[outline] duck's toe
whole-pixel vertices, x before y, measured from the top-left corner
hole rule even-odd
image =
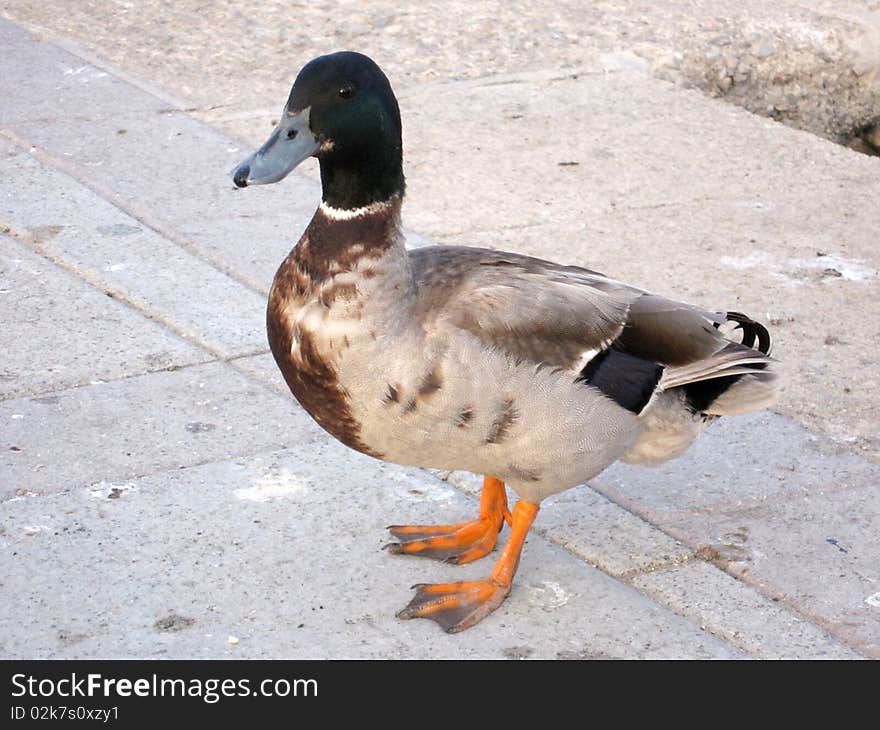
[[[386,549],[395,554],[415,555],[458,564],[462,564],[479,559],[492,551],[503,523],[503,517],[492,515],[456,525],[428,526],[392,526],[387,529],[402,542],[387,544]]]
[[[401,619],[424,618],[436,621],[447,633],[455,633],[473,626],[499,607],[510,592],[510,583],[504,583],[491,578],[484,580],[439,584],[419,584],[414,587],[416,594],[407,606],[396,615]]]
[[[500,606],[509,593],[528,531],[539,509],[538,505],[521,500],[513,510],[511,535],[490,577],[484,580],[439,584],[419,584],[415,586],[416,594],[407,606],[397,616],[402,619],[425,618],[435,621],[449,633],[459,632],[476,624]]]
[[[396,554],[416,555],[459,564],[467,563],[483,557],[493,550],[499,533],[505,521],[512,524],[512,517],[508,509],[504,482],[486,475],[481,496],[479,515],[475,520],[452,525],[418,526],[392,525],[387,529],[402,542],[385,545],[386,549]]]

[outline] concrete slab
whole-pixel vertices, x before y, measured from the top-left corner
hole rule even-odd
[[[614,576],[627,578],[633,574],[683,562],[693,557],[693,549],[659,530],[647,521],[633,514],[584,485],[542,502],[540,532],[559,545],[591,564]]]
[[[68,176],[41,164],[29,155],[19,151],[0,160],[0,220],[30,234],[33,245],[82,274],[95,284],[128,300],[150,315],[167,323],[179,334],[207,347],[222,357],[231,357],[265,349],[265,298],[146,227]]]
[[[593,481],[594,486],[618,503],[631,506],[655,524],[668,524],[683,516],[697,514],[722,516],[730,511],[779,504],[813,494],[880,484],[880,467],[872,461],[847,452],[828,439],[814,434],[785,418],[769,411],[746,416],[719,420],[680,458],[652,468],[615,464]]]
[[[787,606],[868,655],[877,656],[880,615],[866,600],[878,590],[880,559],[868,526],[877,510],[880,469],[873,461],[861,458],[775,414],[768,413],[723,420],[713,426],[684,457],[652,469],[616,464],[593,481],[591,485],[616,503],[627,508],[750,583],[767,596],[785,600]],[[846,567],[830,567],[845,557]]]
[[[15,37],[19,56],[29,64],[14,67],[0,79],[0,89],[9,94],[29,84],[29,69],[38,63],[55,71],[50,87],[56,95],[62,93],[66,106],[80,111],[74,118],[54,115],[44,119],[0,115],[0,124],[24,151],[32,148],[42,162],[69,176],[121,209],[141,227],[148,227],[257,292],[266,292],[276,269],[307,224],[320,199],[320,188],[300,175],[290,178],[285,188],[270,187],[249,196],[249,209],[242,210],[232,202],[242,195],[232,184],[227,172],[249,151],[162,101],[130,85],[114,83],[111,88],[104,88],[110,75],[56,47],[26,42],[28,34],[8,23],[0,22],[6,37]],[[17,176],[7,182],[13,192],[22,181]],[[95,76],[100,86],[82,81]],[[277,212],[267,219],[260,213],[267,210]],[[64,73],[75,66],[82,73]]]
[[[288,399],[294,399],[271,353],[265,353],[258,355],[240,358],[230,361],[230,365],[259,381],[268,387],[272,388]]]
[[[0,378],[0,398],[30,395],[88,383],[95,380],[109,380],[211,360],[209,354],[186,343],[180,338],[121,302],[113,299],[8,237],[0,234],[0,319],[3,323],[3,351]]]
[[[632,583],[636,588],[755,657],[778,659],[860,659],[858,653],[842,645],[824,631],[748,586],[704,561],[697,560],[675,567],[634,576]]]
[[[880,95],[876,72],[880,64],[879,7],[874,0],[784,0],[770,4],[754,0],[647,1],[607,0],[599,4],[562,0],[549,6],[517,1],[502,4],[476,4],[462,0],[403,6],[397,3],[350,1],[293,6],[278,0],[206,7],[196,0],[167,4],[148,0],[136,10],[108,0],[94,0],[87,7],[73,8],[55,1],[8,0],[7,13],[47,28],[67,41],[73,39],[134,74],[187,98],[204,115],[233,116],[237,110],[262,108],[283,93],[304,60],[344,47],[361,50],[378,59],[400,87],[549,68],[572,69],[610,56],[653,73],[820,134],[841,135],[873,113]],[[205,48],[213,50],[210,72],[205,72]]]
[[[145,96],[133,105],[124,103],[132,100],[126,97],[129,86],[115,75],[94,67],[69,54],[61,53],[53,43],[39,40],[16,25],[3,20],[0,24],[0,43],[8,55],[4,63],[3,85],[14,84],[16,104],[4,104],[0,112],[0,127],[16,123],[36,126],[58,119],[59,113],[69,120],[84,120],[116,113],[135,116],[154,106],[156,101]],[[40,74],[34,74],[33,60],[35,51],[48,61],[40,67]],[[83,92],[91,95],[92,104],[81,104]]]
[[[475,502],[421,472],[377,464],[330,443],[281,390],[271,359],[263,355],[60,392],[56,403],[14,399],[0,405],[0,422],[27,450],[3,453],[0,469],[26,497],[8,500],[9,572],[18,588],[26,574],[38,574],[0,630],[7,655],[132,656],[391,656],[631,657],[701,656],[768,655],[753,629],[768,604],[734,596],[749,613],[732,620],[719,609],[685,612],[681,591],[643,577],[657,555],[688,565],[696,549],[740,539],[743,525],[771,546],[754,590],[779,597],[784,610],[834,634],[826,648],[809,630],[793,633],[792,652],[833,651],[835,639],[874,652],[873,623],[854,612],[857,630],[848,631],[850,604],[874,579],[860,556],[840,579],[840,600],[809,582],[829,564],[821,552],[810,553],[797,571],[774,554],[815,538],[792,529],[779,505],[794,505],[797,495],[821,496],[822,480],[843,474],[843,491],[828,497],[838,546],[864,545],[864,531],[846,524],[847,509],[873,515],[871,464],[846,452],[874,444],[872,289],[877,270],[874,216],[851,192],[873,199],[878,179],[864,158],[649,79],[624,56],[576,76],[556,69],[405,90],[402,96],[411,195],[404,215],[438,238],[499,245],[594,266],[668,294],[693,293],[703,303],[760,313],[771,301],[782,356],[799,362],[797,388],[785,395],[786,412],[837,435],[840,444],[791,436],[786,419],[740,422],[754,431],[733,442],[710,441],[728,460],[707,461],[706,474],[761,461],[785,469],[780,453],[799,454],[796,472],[782,472],[790,492],[749,471],[748,496],[740,501],[735,482],[718,489],[707,476],[703,502],[686,490],[702,462],[688,462],[656,491],[657,471],[625,476],[634,492],[596,482],[608,501],[588,491],[572,492],[573,502],[547,505],[552,523],[530,539],[515,593],[528,603],[495,615],[458,644],[427,622],[400,623],[391,618],[415,581],[481,576],[483,565],[458,569],[378,553],[388,521],[447,521],[472,516]],[[0,85],[27,83],[27,73],[42,73],[34,95],[3,117],[1,134],[41,163],[109,202],[131,220],[253,292],[264,292],[276,264],[299,233],[318,195],[307,173],[277,186],[235,193],[221,177],[242,152],[237,144],[129,84],[104,88],[100,69],[0,23],[16,40],[19,60]],[[341,587],[373,582],[377,572],[393,577],[394,594],[371,588],[368,612],[362,593],[340,598]],[[74,586],[62,612],[37,589],[52,583]],[[261,467],[248,455],[294,442],[302,446]],[[224,122],[261,141],[269,120],[254,127],[239,115]],[[841,391],[855,367],[862,374],[853,404],[841,403]],[[639,584],[649,597],[583,564],[585,559]],[[82,113],[71,118],[43,110],[54,96]],[[201,62],[199,90],[223,98]],[[70,577],[85,564],[94,579],[78,584]],[[725,597],[724,575],[713,566],[710,580]],[[290,80],[284,79],[269,100],[279,107]],[[364,526],[372,526],[373,552],[363,551]],[[290,541],[290,564],[271,560]],[[97,592],[102,583],[118,588],[110,602]],[[772,625],[785,628],[788,617],[770,611]],[[292,600],[278,601],[291,584],[301,588]],[[598,513],[596,535],[588,535],[592,510]],[[654,516],[671,535],[639,519]],[[131,43],[133,56],[144,51],[140,36]],[[339,566],[338,553],[362,557]],[[214,41],[201,37],[200,60]],[[711,636],[693,625],[706,617]],[[865,505],[842,496],[859,493]]]
[[[535,535],[529,538],[515,588],[502,610],[484,621],[479,631],[452,636],[429,621],[400,621],[393,616],[410,599],[409,585],[418,582],[481,577],[491,568],[485,561],[459,568],[381,551],[388,522],[459,519],[474,512],[476,501],[421,471],[393,468],[330,442],[156,474],[140,479],[78,487],[58,496],[19,499],[2,504],[2,587],[8,603],[0,619],[0,654],[6,657],[454,658],[737,657],[737,650]]]
[[[687,534],[708,546],[729,571],[800,612],[869,656],[880,659],[880,550],[876,537],[876,528],[880,515],[877,498],[879,481],[862,488],[811,494],[776,504],[731,511],[724,515],[701,515],[669,524],[670,529],[679,534]]]
[[[0,500],[27,493],[50,494],[100,480],[126,480],[161,469],[169,469],[309,441],[312,431],[297,428],[308,418],[302,410],[224,364],[212,363],[65,390],[30,398],[11,399],[0,402],[1,445],[0,450]]]

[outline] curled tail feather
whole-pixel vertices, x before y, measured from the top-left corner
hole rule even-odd
[[[757,349],[765,355],[771,355],[772,341],[768,330],[760,323],[739,312],[726,312],[726,322],[737,322],[735,329],[741,329],[743,333],[741,344],[747,347],[753,348],[757,339],[758,345]],[[715,323],[715,327],[719,328],[722,323]]]
[[[735,330],[742,330],[740,342],[730,340],[713,355],[690,364],[667,369],[657,388],[665,392],[680,387],[690,408],[695,412],[718,416],[743,414],[771,405],[777,398],[778,374],[771,368],[775,362],[769,355],[772,345],[770,334],[764,326],[743,314],[736,312],[727,312],[723,322],[715,322],[716,329],[726,322],[736,322]]]

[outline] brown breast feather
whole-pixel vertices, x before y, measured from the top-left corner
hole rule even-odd
[[[267,333],[272,353],[292,393],[316,422],[337,439],[351,448],[378,458],[383,457],[360,439],[360,424],[352,414],[347,392],[340,386],[334,361],[318,348],[314,338],[306,331],[297,332],[298,349],[295,358],[291,351],[294,333],[286,311],[290,302],[306,303],[319,295],[321,305],[329,308],[340,293],[345,299],[357,295],[350,284],[334,288],[332,282],[334,275],[352,270],[365,258],[379,258],[395,241],[399,228],[399,204],[352,219],[333,219],[319,209],[297,245],[276,273],[267,308]],[[318,293],[323,284],[326,290],[321,297]]]

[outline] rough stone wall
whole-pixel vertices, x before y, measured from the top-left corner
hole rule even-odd
[[[681,46],[673,52],[657,53],[657,49],[641,48],[640,53],[648,57],[657,76],[698,89],[736,104],[756,113],[844,144],[864,143],[877,138],[876,121],[880,114],[880,14],[866,16],[859,22],[847,19],[816,16],[816,23],[809,25],[773,25],[750,22],[735,24],[716,19],[716,23],[708,23],[696,34],[681,37]]]

